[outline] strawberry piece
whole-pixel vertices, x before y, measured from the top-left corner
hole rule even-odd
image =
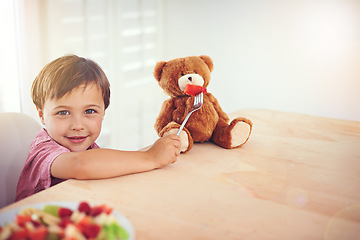
[[[48,232],[46,227],[43,225],[42,225],[38,227],[32,231],[30,231],[28,232],[28,236],[30,239],[31,240],[45,240],[47,236],[47,232]]]
[[[26,222],[28,222],[32,220],[30,215],[17,215],[16,218],[16,222],[20,227],[24,227]]]
[[[92,224],[92,220],[91,217],[87,216],[83,216],[79,221],[77,225],[81,227],[84,226],[90,225]]]
[[[58,214],[60,218],[69,217],[72,215],[73,211],[67,208],[64,208],[60,207],[58,213]]]
[[[96,237],[99,233],[101,229],[102,228],[98,225],[93,223],[92,218],[93,217],[89,216],[86,215],[81,218],[76,226],[82,233],[85,237],[90,238],[96,238]]]
[[[10,239],[11,240],[22,240],[27,239],[28,235],[28,231],[29,232],[26,228],[23,228],[13,233]]]
[[[59,224],[58,222],[58,226],[62,228],[67,228],[65,227],[69,224],[72,224],[73,223],[70,219],[69,217],[63,217],[62,219],[61,217]]]
[[[41,223],[37,221],[32,219],[31,222],[34,226],[34,227],[38,227],[42,224]]]
[[[90,214],[88,214],[94,217],[95,217],[99,215],[106,210],[104,208],[103,206],[93,206],[91,209]]]
[[[207,93],[207,89],[204,87],[196,85],[188,84],[187,84],[185,88],[184,93],[188,94],[192,96],[194,96],[202,92],[205,93]]]
[[[65,231],[64,230],[62,231],[59,233],[58,232],[58,237],[61,239],[65,239]]]
[[[101,229],[102,228],[98,225],[96,224],[93,224],[89,225],[85,225],[81,227],[81,231],[85,237],[90,238],[96,238],[99,233]]]
[[[81,212],[82,212],[88,215],[90,213],[91,209],[90,205],[86,202],[81,202],[78,207],[78,211]]]
[[[111,213],[113,210],[114,209],[110,207],[105,204],[102,204],[104,205],[100,205],[103,207],[103,211],[107,214],[110,215],[108,214],[112,214]]]

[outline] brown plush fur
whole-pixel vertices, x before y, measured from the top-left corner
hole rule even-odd
[[[213,69],[213,63],[210,57],[206,56],[191,56],[183,58],[177,58],[167,62],[163,61],[157,63],[154,69],[154,75],[160,86],[171,98],[165,101],[163,104],[155,124],[155,129],[160,136],[173,129],[178,129],[193,106],[194,97],[186,94],[181,90],[178,84],[178,79],[187,74],[199,74],[204,80],[203,87],[207,87],[210,81],[211,73]],[[248,134],[245,132],[245,137],[242,143],[235,146],[238,147],[244,144],[248,139],[251,133],[252,125],[250,120],[243,118],[234,119],[229,125],[229,119],[227,115],[221,108],[216,98],[210,93],[206,93],[204,96],[203,106],[199,110],[194,112],[190,117],[184,128],[184,130],[188,136],[184,141],[188,141],[188,148],[183,152],[188,152],[192,147],[194,142],[200,142],[211,141],[220,146],[228,149],[234,147],[231,138],[234,125],[240,122],[249,126]]]

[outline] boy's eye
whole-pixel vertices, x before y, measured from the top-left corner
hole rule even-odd
[[[69,111],[65,110],[61,111],[60,111],[56,114],[61,115],[69,115],[70,114]]]
[[[96,113],[96,111],[92,109],[87,109],[86,111],[85,109],[85,114],[91,114]]]

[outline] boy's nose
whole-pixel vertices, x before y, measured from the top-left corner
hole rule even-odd
[[[77,117],[75,118],[74,118],[72,122],[71,129],[76,131],[83,130],[84,128],[84,124],[82,119],[80,118],[82,117]]]

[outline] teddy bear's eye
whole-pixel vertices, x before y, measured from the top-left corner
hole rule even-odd
[[[182,71],[181,74],[181,76],[184,76],[185,75]]]

